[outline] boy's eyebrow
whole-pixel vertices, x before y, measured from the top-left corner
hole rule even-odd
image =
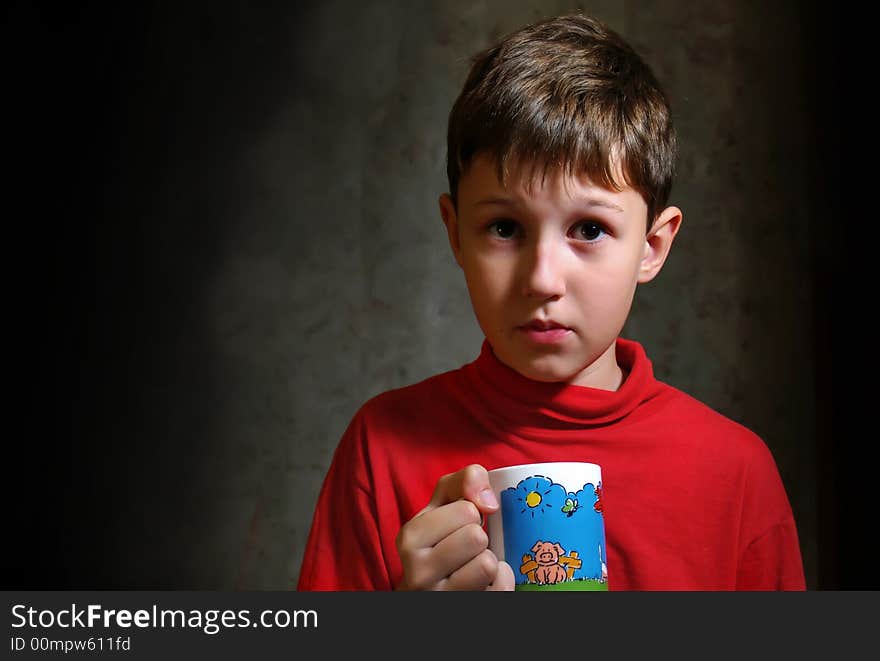
[[[618,212],[623,213],[624,209],[615,203],[600,198],[586,197],[581,198],[576,198],[578,202],[591,206],[606,208]],[[489,205],[517,206],[516,201],[507,197],[493,196],[477,201],[474,206]]]

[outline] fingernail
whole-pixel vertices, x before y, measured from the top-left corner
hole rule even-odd
[[[494,493],[492,490],[487,488],[483,490],[478,494],[478,498],[483,505],[490,507],[497,507],[498,503]]]

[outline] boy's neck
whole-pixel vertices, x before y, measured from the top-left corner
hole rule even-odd
[[[616,343],[610,346],[595,362],[573,377],[570,384],[616,392],[622,385],[627,375],[616,359]]]
[[[615,363],[607,376],[603,375],[599,378],[593,379],[578,383],[578,379],[572,382],[576,384],[609,391],[616,391],[620,389],[625,379],[625,373],[623,369]]]
[[[614,391],[619,390],[625,380],[626,375],[623,369],[618,365],[616,365],[616,373],[613,382],[614,386],[610,389]]]

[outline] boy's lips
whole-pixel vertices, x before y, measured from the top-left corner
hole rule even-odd
[[[522,328],[528,328],[536,330],[568,329],[569,328],[551,319],[547,320],[538,319],[534,319],[519,327]]]
[[[540,344],[550,344],[559,342],[565,339],[571,331],[571,329],[553,320],[549,320],[533,319],[527,323],[516,328],[523,333],[527,339]]]

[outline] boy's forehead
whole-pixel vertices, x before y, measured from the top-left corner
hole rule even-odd
[[[535,163],[519,161],[510,164],[501,179],[497,163],[491,156],[478,155],[471,162],[459,181],[458,198],[465,204],[479,204],[485,202],[506,202],[514,204],[525,204],[534,199],[576,200],[587,196],[600,206],[607,206],[610,210],[623,211],[634,204],[645,203],[641,195],[627,184],[623,183],[619,189],[610,189],[595,182],[585,173],[568,174],[561,168],[546,168]],[[614,166],[615,182],[624,182],[625,178],[619,166]]]

